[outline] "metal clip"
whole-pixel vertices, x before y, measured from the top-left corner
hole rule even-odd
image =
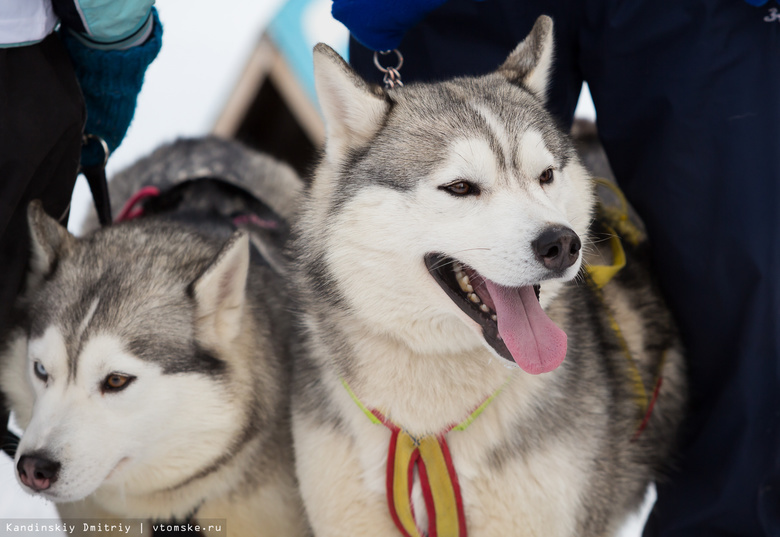
[[[90,140],[94,140],[100,144],[104,154],[103,165],[105,167],[107,163],[110,154],[110,150],[107,143],[103,138],[99,136],[94,134],[87,133],[82,136],[82,145],[86,146],[90,141]]]
[[[386,89],[391,89],[397,86],[402,87],[403,85],[399,71],[403,64],[403,57],[399,50],[395,49],[391,51],[374,51],[374,64],[384,75],[383,81]],[[392,52],[395,53],[398,59],[398,64],[394,67],[383,67],[379,61],[379,55],[387,55]]]

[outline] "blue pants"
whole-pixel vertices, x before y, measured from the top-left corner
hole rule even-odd
[[[757,8],[741,0],[488,0],[452,0],[432,13],[406,36],[400,47],[405,59],[401,74],[404,81],[441,79],[456,75],[485,73],[495,69],[530,29],[537,16],[545,12],[555,20],[556,60],[549,96],[549,106],[565,126],[570,124],[583,79],[588,82],[597,109],[599,134],[619,183],[647,225],[657,274],[680,326],[688,352],[692,405],[671,479],[658,485],[659,497],[645,534],[671,536],[780,536],[780,22],[778,2]],[[379,84],[381,77],[372,62],[372,53],[352,40],[351,61],[363,75]]]

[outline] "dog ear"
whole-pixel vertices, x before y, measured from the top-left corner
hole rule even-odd
[[[234,340],[240,331],[250,259],[249,238],[246,232],[236,231],[221,249],[214,259],[197,279],[189,285],[189,293],[196,301],[196,320],[199,337],[206,345],[219,347]]]
[[[347,146],[368,143],[379,129],[389,106],[386,100],[376,92],[331,48],[320,42],[314,49],[314,64],[315,84],[319,102],[324,117],[326,128],[326,154],[340,154]]]
[[[55,220],[46,213],[40,200],[33,200],[28,206],[27,213],[28,225],[30,233],[30,258],[28,271],[27,288],[29,289],[37,286],[44,277],[52,272],[59,257],[64,253],[72,248],[77,239]]]
[[[530,33],[509,55],[503,64],[499,67],[498,72],[504,76],[511,82],[515,84],[521,84],[544,101],[549,78],[549,74],[553,59],[553,20],[549,17],[543,14],[536,21]]]

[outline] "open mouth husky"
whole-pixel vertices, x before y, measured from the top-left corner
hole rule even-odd
[[[27,288],[18,305],[18,321],[2,348],[0,382],[24,431],[16,453],[17,478],[24,489],[56,502],[63,518],[106,522],[125,519],[212,524],[218,535],[304,535],[308,532],[295,482],[289,422],[288,385],[291,365],[284,335],[290,331],[284,280],[267,253],[280,249],[285,220],[237,184],[210,178],[172,185],[171,177],[192,165],[224,175],[246,161],[263,160],[243,176],[245,186],[264,181],[300,188],[290,169],[225,141],[207,140],[175,144],[140,162],[111,183],[115,194],[129,186],[163,190],[135,207],[147,215],[75,238],[34,203],[28,209],[33,251]],[[275,205],[287,208],[286,199]],[[215,161],[202,162],[206,154]]]
[[[384,90],[367,85],[336,53],[323,44],[315,47],[315,79],[328,134],[325,151],[294,226],[295,285],[305,328],[297,351],[293,412],[297,472],[307,512],[316,535],[599,536],[612,534],[641,502],[648,483],[659,476],[680,419],[684,397],[681,350],[673,323],[647,272],[642,242],[616,243],[609,226],[595,211],[594,183],[583,168],[570,141],[543,107],[552,53],[552,20],[541,16],[529,35],[494,73]],[[598,272],[594,265],[617,266],[621,256],[628,258],[625,268]]]

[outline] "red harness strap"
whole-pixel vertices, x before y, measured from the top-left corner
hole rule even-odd
[[[151,186],[145,186],[137,192],[128,200],[115,220],[117,223],[137,218],[143,215],[143,207],[138,206],[145,198],[154,197],[160,195],[160,191],[157,187]]]
[[[661,386],[663,382],[663,377],[659,375],[657,379],[653,393],[646,412],[632,439],[632,442],[637,441],[647,426],[652,415],[653,410],[659,394]]]
[[[450,427],[441,434],[415,438],[387,419],[379,411],[371,410],[372,414],[391,431],[386,470],[386,493],[390,514],[396,526],[404,537],[467,537],[465,514],[458,478],[446,440],[446,434],[455,427]],[[419,476],[425,506],[428,517],[428,525],[427,532],[420,529],[411,499],[415,470]]]

